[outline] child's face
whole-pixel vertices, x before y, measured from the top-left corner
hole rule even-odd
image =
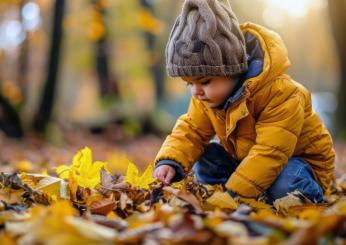
[[[223,103],[232,92],[238,80],[222,76],[185,76],[181,78],[188,83],[192,96],[199,100],[207,102],[211,108],[217,107]]]

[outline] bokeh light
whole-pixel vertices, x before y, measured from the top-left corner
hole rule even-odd
[[[308,14],[311,9],[317,9],[326,8],[327,4],[326,0],[263,0],[264,4],[263,19],[265,23],[269,26],[276,28],[282,27],[286,19],[286,18],[295,19],[303,18]]]
[[[1,35],[0,44],[0,48],[2,48],[7,51],[8,51],[18,46],[25,38],[25,34],[23,31],[22,26],[20,22],[16,20],[7,20],[0,24],[0,37]]]
[[[39,28],[41,22],[39,5],[33,2],[27,2],[22,9],[23,22],[24,28],[28,31],[33,31]]]

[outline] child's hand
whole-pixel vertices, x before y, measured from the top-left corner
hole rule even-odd
[[[174,176],[175,176],[176,172],[176,170],[172,167],[168,165],[162,165],[158,167],[157,167],[154,172],[153,176],[159,181],[164,183],[165,184],[169,184]]]

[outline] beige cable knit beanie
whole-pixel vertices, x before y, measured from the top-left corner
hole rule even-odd
[[[181,13],[178,17],[172,29],[166,48],[166,62],[168,73],[171,77],[182,76],[235,76],[247,71],[247,63],[244,37],[240,29],[238,20],[232,10],[228,0],[185,0]]]

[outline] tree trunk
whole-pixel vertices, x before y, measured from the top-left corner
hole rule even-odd
[[[65,0],[55,0],[54,10],[53,25],[53,29],[51,37],[51,43],[49,56],[48,67],[48,71],[46,80],[39,108],[34,118],[33,126],[35,130],[42,133],[45,129],[51,117],[53,109],[57,79],[61,49],[62,40],[63,34],[63,21],[65,4]]]
[[[332,28],[334,34],[336,45],[338,55],[340,63],[340,84],[338,92],[338,104],[336,114],[336,134],[338,138],[346,139],[346,85],[346,34],[345,30],[346,26],[346,1],[342,0],[328,0],[330,17]]]
[[[21,90],[22,100],[20,104],[22,105],[25,103],[26,97],[26,92],[27,80],[28,72],[29,52],[29,41],[27,35],[25,39],[23,42],[20,47],[18,65],[17,81],[20,89]],[[23,17],[22,12],[23,8],[27,2],[27,0],[21,0],[19,8],[20,13],[20,17],[23,27]]]
[[[95,41],[95,54],[96,70],[100,89],[100,93],[102,97],[107,96],[119,96],[119,91],[117,77],[111,74],[109,67],[109,54],[110,52],[108,42],[108,34],[107,27],[105,19],[107,12],[102,0],[92,0],[93,7],[95,11],[99,13],[101,17],[101,21],[104,29],[104,34]]]
[[[145,30],[144,34],[147,46],[149,50],[150,54],[152,58],[152,62],[150,66],[151,73],[153,77],[155,86],[156,103],[160,103],[163,102],[164,97],[165,93],[164,78],[165,78],[164,73],[164,67],[161,65],[165,63],[164,62],[162,56],[155,51],[155,44],[156,38],[154,34],[150,32],[146,31]],[[153,3],[149,3],[151,2],[147,0],[140,0],[141,7],[150,11],[150,12],[154,17],[154,10]]]
[[[21,124],[21,121],[17,111],[15,109],[8,101],[7,99],[0,94],[0,130],[1,130],[8,136],[14,138],[20,138],[23,136],[23,132]]]

